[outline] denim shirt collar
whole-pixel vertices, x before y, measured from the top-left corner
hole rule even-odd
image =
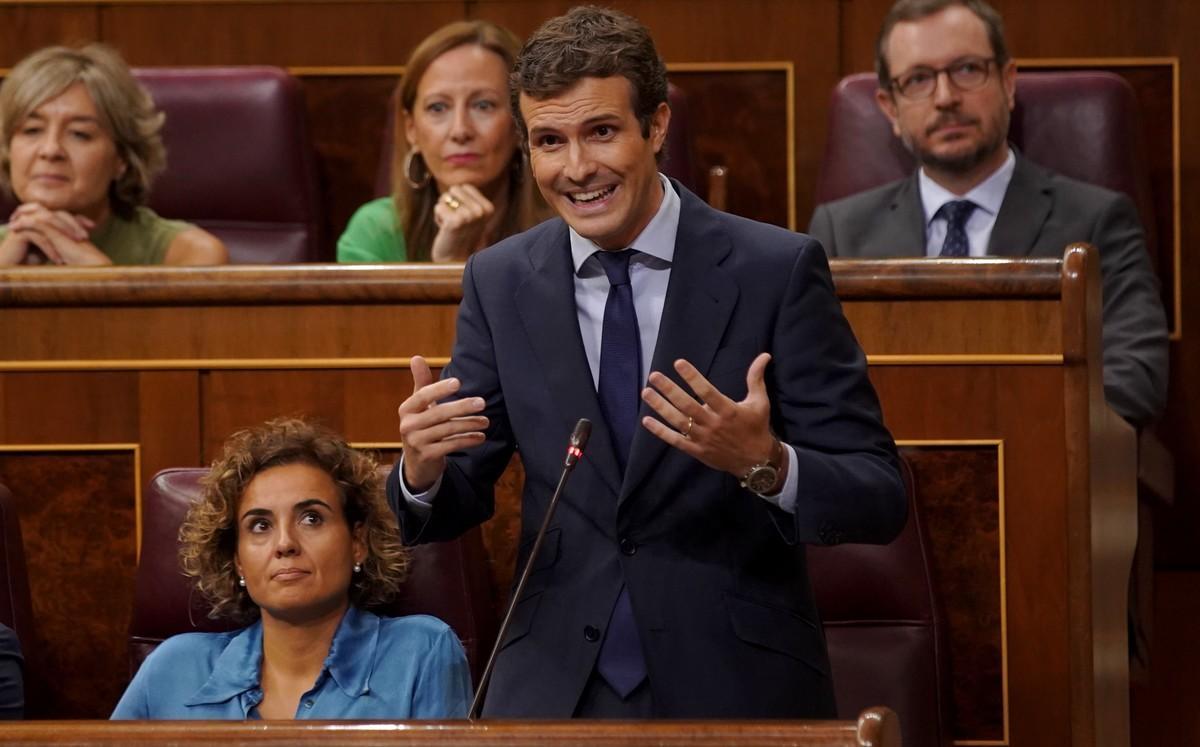
[[[262,624],[260,620],[235,634],[215,662],[211,676],[184,704],[189,706],[222,703],[241,696],[249,696],[251,702],[242,701],[246,714],[261,701]],[[349,698],[368,693],[381,620],[374,614],[361,612],[351,604],[344,615],[332,641],[322,672],[313,685],[316,690],[326,671]]]

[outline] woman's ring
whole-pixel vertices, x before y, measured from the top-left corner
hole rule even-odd
[[[690,439],[690,433],[693,427],[694,423],[694,419],[691,417],[689,417],[687,425],[682,434],[685,439]]]
[[[442,198],[445,203],[451,210],[455,210],[459,208],[462,203],[456,198],[452,194],[447,194]]]

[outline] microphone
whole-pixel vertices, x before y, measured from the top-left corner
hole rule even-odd
[[[590,420],[582,418],[577,421],[569,441],[561,475],[531,549],[503,619],[467,716],[469,721],[477,719],[490,679],[498,652],[510,623],[516,605],[521,597],[543,542],[547,530],[568,478],[582,456],[590,436],[592,425]]]

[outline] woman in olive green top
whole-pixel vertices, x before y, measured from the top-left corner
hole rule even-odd
[[[162,170],[166,159],[159,132],[164,118],[115,51],[101,45],[90,45],[78,50],[61,47],[44,48],[21,61],[0,86],[0,184],[22,202],[0,232],[0,265],[51,263],[77,265],[138,264],[219,264],[228,261],[225,247],[215,236],[187,223],[162,219],[143,204],[153,177]]]
[[[527,228],[550,216],[532,183],[509,106],[507,77],[521,46],[514,34],[487,21],[463,21],[450,24],[429,35],[411,54],[398,94],[397,143],[402,133],[409,150],[397,149],[398,161],[393,169],[393,195],[368,202],[355,213],[337,245],[339,262],[464,261],[471,253]]]

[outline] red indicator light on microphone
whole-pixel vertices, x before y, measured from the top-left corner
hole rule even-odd
[[[582,457],[583,451],[579,448],[573,445],[568,447],[567,452],[568,456],[573,458],[578,459]]]

